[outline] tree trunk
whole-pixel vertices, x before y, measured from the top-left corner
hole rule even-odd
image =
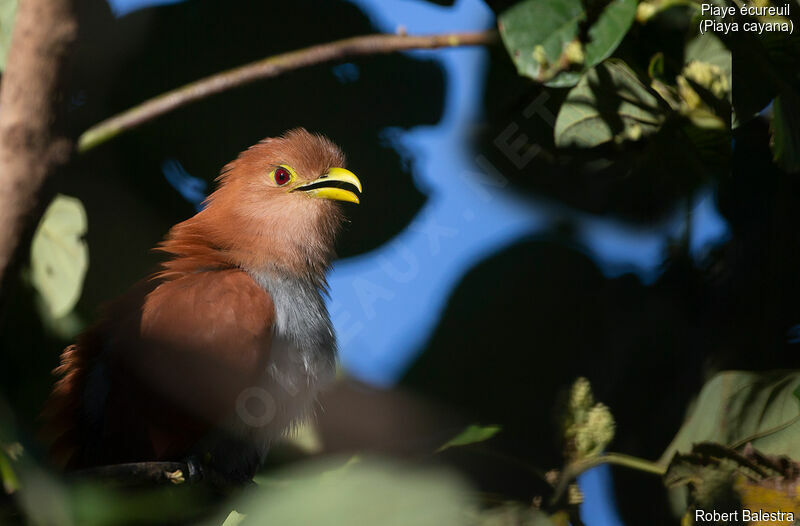
[[[0,283],[6,283],[8,270],[20,245],[21,238],[36,218],[34,212],[39,211],[38,194],[45,180],[68,160],[73,149],[72,141],[56,133],[54,125],[60,108],[59,86],[67,64],[67,57],[77,33],[76,6],[77,0],[20,0],[7,60],[0,87]]]

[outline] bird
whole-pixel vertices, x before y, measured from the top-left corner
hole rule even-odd
[[[246,150],[221,170],[215,191],[208,196],[198,214],[173,226],[155,250],[166,256],[157,271],[105,306],[100,320],[76,338],[76,342],[65,349],[53,374],[58,377],[42,412],[53,461],[68,470],[134,462],[193,460],[225,482],[243,483],[251,479],[263,463],[270,446],[312,413],[319,393],[335,376],[337,342],[325,301],[327,292],[326,273],[334,256],[334,242],[344,220],[341,202],[360,203],[361,181],[345,167],[344,153],[326,137],[297,127],[280,136],[264,139]]]

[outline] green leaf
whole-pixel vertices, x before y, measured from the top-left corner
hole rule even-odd
[[[478,526],[555,526],[557,523],[552,520],[543,512],[530,506],[526,506],[519,503],[507,502],[501,505],[485,509],[478,512],[474,521],[468,523]]]
[[[797,32],[790,35],[785,33],[765,31],[759,35],[755,32],[740,31],[728,33],[725,38],[725,42],[736,58],[736,78],[734,104],[738,123],[744,123],[755,117],[777,96],[786,89],[797,85],[797,73],[800,69],[800,54],[797,49],[800,44],[800,37]],[[745,20],[754,21],[753,17]]]
[[[11,458],[0,444],[0,481],[6,494],[10,494],[16,492],[19,488],[19,482],[16,474],[11,465]]]
[[[292,480],[290,484],[253,487],[232,506],[244,516],[241,525],[279,525],[284,526],[322,524],[330,526],[360,524],[379,526],[429,525],[434,526],[460,526],[467,523],[475,508],[469,497],[469,490],[461,480],[451,473],[437,470],[411,468],[375,459],[366,459],[349,466],[346,470],[335,469],[341,461],[326,460],[308,463],[276,475],[280,479]],[[210,521],[209,525],[218,526],[225,520],[223,516]]]
[[[659,129],[665,118],[665,103],[652,91],[643,84],[639,80],[624,62],[611,59],[597,66],[585,74],[579,83],[568,94],[559,111],[554,130],[555,145],[559,147],[577,147],[590,148],[617,138],[634,140],[653,133]]]
[[[483,426],[471,425],[439,448],[437,452],[443,451],[449,448],[468,445],[475,443],[483,442],[491,438],[501,431],[501,427],[496,425]]]
[[[648,67],[648,74],[651,79],[659,79],[663,78],[664,74],[664,55],[662,52],[658,52],[651,57]]]
[[[800,431],[800,406],[795,392],[800,388],[800,371],[761,373],[730,371],[717,374],[703,388],[687,419],[659,461],[665,466],[676,453],[689,453],[695,443],[714,442],[731,447],[739,446],[750,441],[755,448],[764,453],[774,455],[787,455],[796,459],[800,458],[800,442],[796,439]]]
[[[577,83],[582,73],[610,56],[624,38],[634,19],[637,5],[636,0],[611,0],[602,10],[587,32],[588,41],[584,43],[584,61],[573,70],[567,71],[562,59],[566,46],[580,37],[582,23],[587,19],[587,12],[581,0],[525,0],[514,5],[500,14],[499,23],[501,37],[520,74],[554,87],[572,86]]]
[[[17,10],[18,0],[0,0],[0,71],[4,70],[8,51],[10,44],[13,25]]]
[[[726,79],[728,88],[726,98],[729,104],[732,102],[732,89],[733,84],[732,73],[732,55],[730,51],[720,39],[710,31],[704,34],[700,34],[689,40],[686,45],[684,51],[684,64],[688,65],[691,62],[698,62],[712,65],[722,69],[723,77]],[[726,111],[721,111],[727,118],[727,114],[732,113],[732,108],[726,108]],[[736,115],[731,115],[731,122],[738,124]],[[730,142],[730,137],[725,138]]]
[[[222,525],[223,526],[238,526],[244,522],[246,515],[240,513],[233,509],[226,518]]]
[[[686,43],[684,54],[684,64],[694,61],[702,62],[714,65],[718,67],[724,71],[726,77],[730,82],[732,74],[732,56],[730,51],[717,36],[710,32],[706,32],[691,39]]]
[[[773,103],[771,126],[772,137],[770,143],[774,160],[780,168],[789,173],[794,173],[800,171],[800,117],[800,97],[795,93],[787,91],[776,97]]]
[[[88,246],[83,238],[87,230],[87,217],[84,207],[78,199],[59,194],[48,207],[34,235],[31,250],[32,283],[43,299],[49,315],[55,318],[60,318],[71,311],[79,299],[88,265]]]

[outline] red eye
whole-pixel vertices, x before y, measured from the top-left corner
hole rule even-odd
[[[278,167],[274,172],[274,179],[276,183],[280,186],[287,184],[291,179],[291,174],[288,169],[282,167]]]

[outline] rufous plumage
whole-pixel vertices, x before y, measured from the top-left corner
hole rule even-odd
[[[337,351],[335,336],[325,304],[326,273],[334,253],[334,242],[343,218],[338,204],[342,201],[358,203],[362,185],[356,176],[344,168],[345,160],[339,148],[324,137],[299,128],[252,146],[222,170],[217,187],[196,216],[174,226],[157,249],[167,256],[159,271],[105,308],[103,318],[63,352],[57,380],[44,411],[54,457],[65,466],[75,468],[126,462],[199,458],[227,480],[248,481],[263,461],[269,445],[309,413],[321,388],[333,378]]]

